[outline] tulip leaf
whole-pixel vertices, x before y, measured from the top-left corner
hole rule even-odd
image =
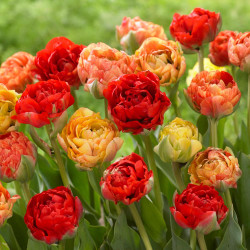
[[[96,192],[100,195],[101,195],[101,191],[99,183],[101,179],[101,176],[98,168],[93,168],[93,170],[87,172],[90,185],[91,185],[95,192]]]
[[[59,170],[54,169],[44,156],[38,154],[37,163],[37,165],[39,169],[40,174],[42,177],[42,179],[47,188],[47,189],[54,188],[58,186],[62,186],[63,185],[62,182],[60,175]]]
[[[196,126],[197,126],[199,132],[202,136],[202,143],[204,147],[208,147],[209,145],[210,134],[209,129],[208,118],[206,116],[202,115],[201,114],[198,118]]]
[[[235,145],[235,148],[239,151],[244,152],[242,153],[249,154],[250,152],[250,141],[249,136],[246,135],[248,135],[248,131],[246,126],[244,122],[242,121],[241,127],[241,131],[238,137],[237,138]]]
[[[11,225],[7,223],[5,223],[0,229],[0,235],[3,236],[4,239],[8,245],[10,249],[21,250],[21,249],[17,241],[13,230]]]
[[[0,235],[0,249],[3,250],[10,250],[9,246],[8,245],[4,239],[2,235]]]
[[[155,206],[148,198],[144,197],[143,197],[140,202],[140,207],[141,217],[146,230],[149,235],[155,242],[160,243],[165,243],[164,241],[166,238],[167,229],[163,216]],[[152,220],[152,216],[153,214],[153,218]]]
[[[122,211],[118,217],[115,224],[114,229],[114,236],[111,243],[111,247],[114,249],[125,250],[135,250],[139,249],[140,238],[138,234],[132,229],[128,226],[126,218],[125,213]]]
[[[44,243],[44,242],[33,239],[30,238],[28,241],[27,250],[46,250],[48,249],[46,243]]]
[[[235,250],[235,249],[239,250],[243,250],[247,249],[242,245],[242,234],[241,229],[239,225],[236,221],[233,215],[233,210],[232,208],[229,214],[229,222],[226,229],[224,236],[217,250]]]
[[[171,213],[170,218],[170,219],[172,234],[172,239],[171,243],[168,243],[173,245],[172,246],[171,249],[174,250],[191,250],[191,248],[187,242],[179,237],[175,232],[175,229],[173,229],[177,226],[175,221]],[[164,248],[166,249],[170,249],[169,246],[167,243],[168,248]]]
[[[236,156],[238,156],[239,165],[242,171],[242,175],[238,181],[237,184],[237,189],[233,190],[232,191],[233,197],[236,201],[235,208],[239,217],[239,221],[243,224],[245,233],[246,239],[247,248],[250,248],[250,212],[249,214],[250,208],[250,199],[246,198],[249,197],[250,183],[249,179],[250,173],[250,156],[248,156],[243,153],[240,153]]]
[[[77,249],[82,250],[80,249],[89,250],[93,250],[97,249],[96,246],[95,242],[91,236],[90,231],[89,233],[88,228],[86,223],[87,223],[85,219],[81,219],[80,223],[79,224],[77,234],[75,238],[75,249]]]

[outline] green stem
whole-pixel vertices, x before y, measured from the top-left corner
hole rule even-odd
[[[190,246],[192,250],[195,250],[196,248],[196,234],[194,230],[190,229]]]
[[[204,234],[201,233],[197,231],[196,234],[197,232],[197,237],[199,244],[201,250],[207,250],[207,248],[206,243],[204,238]]]
[[[203,46],[201,46],[198,52],[198,58],[199,68],[199,72],[203,71],[204,69],[204,50]]]
[[[50,135],[52,131],[51,125],[49,124],[50,125],[46,125],[46,129],[51,143],[51,145],[54,151],[55,155],[55,156],[59,170],[62,180],[64,186],[70,188],[69,180],[67,175],[65,167],[61,154],[60,150],[57,144],[56,139],[51,137]]]
[[[108,118],[108,102],[106,98],[104,98],[104,102],[105,112],[105,118],[109,119]]]
[[[74,109],[74,111],[77,111],[79,109],[77,97],[76,93],[76,89],[73,87],[71,87],[71,93],[74,98],[74,100],[75,100],[73,105]]]
[[[22,186],[25,199],[26,203],[27,205],[29,201],[32,197],[32,196],[30,192],[29,187],[27,182],[23,183],[22,182]]]
[[[16,202],[18,202],[23,215],[26,213],[26,206],[27,204],[25,200],[24,199],[20,199]],[[21,183],[17,181],[14,181],[15,191],[16,189],[16,194],[21,195],[19,196],[23,196],[21,185]]]
[[[66,241],[65,240],[61,240],[59,243],[58,248],[58,250],[65,250],[66,248],[65,249],[66,244]]]
[[[250,136],[250,74],[248,74],[248,105],[247,103],[248,111],[247,123],[248,133],[248,139]]]
[[[210,126],[210,132],[211,146],[216,148],[217,146],[218,148],[218,141],[217,132],[217,128],[218,120],[214,118],[210,117],[208,117],[208,119]]]
[[[181,173],[181,167],[179,163],[177,162],[172,162],[172,167],[173,171],[176,181],[179,191],[181,192],[185,189],[185,185],[182,178]]]
[[[121,209],[119,205],[120,204],[115,204],[115,208],[118,215],[120,215],[121,211]]]
[[[156,205],[160,212],[162,212],[163,206],[162,198],[161,195],[160,186],[157,169],[154,157],[154,154],[150,138],[148,135],[142,135],[143,140],[145,145],[147,157],[149,164],[150,168],[153,172],[154,178],[154,189]]]
[[[88,174],[89,186],[89,193],[90,203],[91,207],[95,208],[95,195],[94,190],[91,184],[92,183],[95,181],[95,174],[93,169],[92,171],[88,171],[87,174]]]
[[[228,208],[230,209],[232,205],[232,201],[231,196],[229,189],[228,188],[225,192],[225,195]]]
[[[139,232],[142,239],[144,243],[146,250],[152,250],[152,247],[150,242],[146,231],[142,221],[136,207],[134,203],[133,202],[130,206],[129,204],[129,208],[133,217]]]
[[[179,93],[178,89],[179,85],[179,80],[178,83],[177,81],[171,89],[170,89],[169,93],[169,97],[172,103],[172,105],[174,109],[176,117],[181,117],[181,113],[179,107]],[[168,88],[167,89],[168,91]]]

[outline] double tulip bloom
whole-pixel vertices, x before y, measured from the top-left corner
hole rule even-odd
[[[239,166],[238,161],[229,151],[215,148],[207,148],[206,150],[198,153],[197,154],[194,159],[191,163],[189,167],[188,172],[191,176],[190,177],[191,183],[200,185],[201,184],[207,185],[215,187],[218,191],[224,191],[228,188],[237,188],[237,181],[241,176],[242,172]]]
[[[246,32],[244,33],[240,33],[234,38],[230,38],[228,46],[229,59],[231,63],[235,65],[235,66],[239,66],[241,70],[246,72],[249,73],[250,73],[250,32]]]
[[[120,131],[126,132],[130,132],[134,134],[139,134],[147,130],[154,130],[157,125],[162,125],[165,111],[168,109],[171,103],[166,94],[160,91],[160,87],[159,78],[151,72],[147,71],[145,72],[140,72],[136,74],[130,74],[124,75],[115,81],[109,83],[108,88],[104,90],[104,96],[108,101],[108,110],[117,126]]]
[[[117,152],[121,148],[123,141],[119,136],[119,132],[115,126],[110,120],[106,119],[101,119],[100,114],[92,111],[86,108],[79,108],[73,115],[67,124],[62,131],[61,135],[58,135],[59,142],[63,148],[68,154],[69,158],[76,162],[77,162],[77,167],[81,170],[90,170],[94,167],[105,162],[113,160]]]
[[[239,101],[241,96],[240,90],[238,88],[237,84],[229,73],[222,71],[203,71],[195,76],[192,81],[189,87],[184,92],[186,98],[190,106],[197,112],[210,117],[217,119],[230,114],[234,111],[236,105]]]
[[[78,45],[74,43],[68,39],[64,37],[56,37],[49,41],[44,50],[39,51],[36,55],[35,60],[36,70],[35,68],[36,77],[41,81],[45,81],[51,79],[59,80],[67,82],[71,86],[79,87],[80,82],[77,71],[77,67],[79,58],[81,52],[85,46],[83,45]]]
[[[25,52],[17,52],[10,57],[4,62],[2,64],[0,68],[0,83],[4,84],[9,90],[14,90],[19,93],[23,92],[27,84],[32,84],[34,80],[32,71],[35,69],[34,61],[34,57],[30,54]]]
[[[189,161],[198,151],[202,149],[202,145],[200,141],[198,130],[192,123],[181,119],[177,117],[160,131],[159,138],[159,144],[153,149],[160,157],[162,161],[166,162],[170,162],[170,161],[174,162],[185,163]]]
[[[198,185],[189,184],[185,190],[180,194],[176,193],[173,198],[174,206],[170,208],[170,210],[177,223],[184,228],[190,228],[204,234],[208,234],[212,231],[220,229],[220,225],[226,217],[229,208],[226,207],[222,198],[216,190],[212,187],[204,185],[196,186]]]
[[[15,195],[11,197],[7,189],[5,189],[2,185],[0,181],[0,226],[2,226],[6,220],[12,216],[12,209],[14,204],[17,200],[21,198],[19,195]]]
[[[125,52],[114,49],[103,43],[98,43],[96,44],[92,43],[83,50],[80,56],[78,67],[78,73],[82,83],[84,84],[84,89],[89,92],[97,98],[103,98],[103,90],[107,88],[108,83],[116,79],[123,74],[127,74],[135,72],[136,64],[132,57],[128,56]]]
[[[231,64],[229,60],[228,51],[228,43],[230,38],[234,38],[233,39],[237,36],[237,33],[232,31],[226,30],[225,31],[221,31],[217,36],[214,41],[211,42],[209,48],[210,53],[208,56],[213,64],[217,65],[218,66],[224,66],[229,65]]]
[[[114,163],[106,169],[100,183],[102,193],[105,199],[111,200],[116,203],[119,201],[123,202],[125,205],[129,205],[137,200],[137,203],[140,199],[151,191],[153,184],[153,174],[152,170],[148,171],[147,166],[142,157],[134,153],[130,155],[125,157],[118,161]]]
[[[174,14],[172,22],[170,26],[170,32],[173,38],[181,44],[184,50],[190,51],[194,51],[198,50],[203,44],[208,43],[214,40],[220,29],[221,25],[221,18],[219,13],[211,12],[207,10],[200,8],[196,8],[188,15],[181,15],[177,13]]]
[[[163,40],[159,38],[147,38],[143,43],[139,49],[135,53],[135,57],[138,64],[137,71],[144,71],[148,70],[154,73],[159,77],[161,86],[167,86],[178,81],[180,77],[184,74],[186,67],[185,59],[183,55],[182,51],[180,47],[177,42]]]
[[[137,47],[139,47],[144,41],[145,40],[150,37],[156,37],[165,40],[167,40],[166,33],[165,35],[164,30],[162,26],[155,24],[151,22],[144,21],[137,16],[131,19],[130,17],[124,17],[120,26],[116,26],[117,37],[124,50],[125,50],[130,46],[131,40],[130,42],[131,36],[133,36],[136,42]]]
[[[35,239],[39,240],[44,241],[48,244],[52,244],[64,239],[65,238],[69,238],[74,236],[76,232],[81,216],[83,212],[83,208],[81,202],[78,197],[74,197],[69,189],[61,186],[56,188],[47,190],[32,197],[27,206],[27,210],[25,215],[24,220],[32,235]]]
[[[0,83],[0,135],[16,129],[18,125],[17,120],[16,122],[13,118],[12,120],[12,116],[16,114],[15,110],[15,106],[18,99],[18,97],[17,93],[13,90],[8,90],[4,85]]]
[[[5,182],[9,182],[15,180],[22,182],[29,181],[33,177],[36,161],[37,152],[36,148],[32,142],[21,132],[17,132],[13,131],[4,135],[0,135],[0,179]]]
[[[63,81],[56,80],[50,79],[52,80],[37,82],[36,84],[28,85],[21,97],[18,101],[15,106],[16,114],[12,118],[17,120],[18,122],[31,125],[38,128],[48,124],[52,121],[53,122],[56,118],[60,117],[63,112],[70,106],[74,103],[74,99],[70,92],[70,87],[67,83]]]

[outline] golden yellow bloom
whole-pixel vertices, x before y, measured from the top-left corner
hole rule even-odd
[[[9,90],[2,84],[0,84],[0,134],[4,134],[11,131],[15,130],[18,124],[16,120],[12,120],[11,117],[16,114],[15,109],[15,105],[18,99],[18,94],[13,90]]]
[[[233,156],[227,149],[224,150],[216,148],[208,147],[205,151],[199,152],[191,163],[189,167],[188,172],[191,176],[190,177],[191,182],[198,185],[202,184],[206,185],[213,186],[220,191],[224,191],[228,188],[237,188],[237,181],[240,177],[242,173],[241,169],[239,168],[238,159]]]
[[[145,40],[139,49],[135,52],[135,56],[138,64],[137,71],[144,71],[148,70],[154,73],[159,77],[161,86],[167,86],[173,83],[176,83],[180,77],[184,74],[186,67],[185,59],[183,55],[181,48],[178,43],[170,40],[167,41],[154,37]]]
[[[197,127],[190,122],[181,119],[177,117],[171,122],[162,129],[159,135],[159,144],[153,149],[165,163],[170,161],[174,162],[185,163],[189,161],[198,151],[202,149],[202,145],[199,139],[199,135]]]
[[[69,158],[78,163],[77,166],[80,170],[90,170],[99,164],[113,160],[117,152],[121,148],[123,141],[119,136],[119,132],[115,126],[114,123],[107,119],[101,119],[100,113],[96,113],[86,108],[80,108],[74,113],[68,123],[62,131],[61,135],[58,135],[59,142],[63,148],[68,154]]]
[[[217,70],[222,71],[228,71],[227,67],[220,67],[213,64],[211,62],[209,58],[204,58],[204,70],[207,71],[213,71]],[[186,79],[187,86],[189,86],[192,80],[199,72],[199,66],[198,61],[194,66],[193,68],[188,71],[188,75]]]

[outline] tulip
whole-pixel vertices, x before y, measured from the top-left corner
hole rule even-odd
[[[182,51],[180,46],[176,42],[163,40],[159,38],[152,37],[145,40],[139,49],[135,52],[135,56],[138,64],[137,71],[144,71],[148,70],[154,73],[159,77],[161,86],[167,86],[171,84],[176,83],[179,79],[184,73],[186,68],[185,58],[182,55]]]
[[[64,150],[68,153],[68,157],[77,163],[77,167],[81,170],[92,170],[92,168],[104,162],[108,162],[114,159],[117,152],[121,147],[124,141],[119,137],[119,132],[115,126],[114,123],[107,119],[101,119],[100,114],[92,111],[86,108],[80,108],[74,113],[60,135],[58,133],[58,138],[59,142]]]
[[[226,149],[224,150],[216,148],[209,147],[204,151],[197,153],[197,154],[191,163],[189,167],[188,172],[191,176],[190,177],[191,183],[200,185],[201,184],[210,186],[214,186],[218,191],[224,191],[229,188],[237,188],[237,181],[241,176],[242,172],[239,167],[238,160]]]
[[[162,161],[167,162],[173,161],[171,162],[185,163],[189,161],[198,151],[202,149],[202,145],[200,141],[199,142],[200,138],[197,127],[190,122],[181,119],[177,117],[171,122],[162,129],[159,135],[159,144],[153,149],[160,157]]]
[[[10,182],[16,180],[22,182],[26,182],[30,180],[33,176],[35,168],[36,162],[37,152],[36,148],[32,142],[21,132],[17,132],[13,131],[4,135],[0,135],[0,156],[1,154],[0,163],[0,179],[5,182]]]

